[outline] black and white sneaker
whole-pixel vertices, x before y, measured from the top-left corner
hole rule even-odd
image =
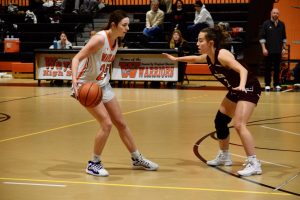
[[[157,170],[159,166],[155,163],[147,159],[145,159],[141,154],[137,159],[133,158],[131,158],[132,160],[133,169],[143,169],[151,171],[153,171]]]
[[[98,162],[88,161],[88,165],[86,169],[86,173],[96,176],[99,176],[104,177],[109,176],[109,174],[104,168],[100,161]]]

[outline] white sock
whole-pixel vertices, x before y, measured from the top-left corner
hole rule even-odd
[[[135,159],[139,158],[141,154],[139,154],[141,153],[137,150],[133,152],[132,151],[131,156]]]
[[[257,159],[256,160],[256,155],[250,155],[252,156],[248,156],[247,159],[250,161],[256,161]]]
[[[101,161],[100,156],[101,155],[98,155],[94,154],[92,160],[93,162],[97,162]]]
[[[228,155],[229,154],[229,150],[220,150],[223,155]]]

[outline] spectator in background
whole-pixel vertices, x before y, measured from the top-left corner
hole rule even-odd
[[[83,0],[83,2],[81,6],[80,7],[80,13],[84,13],[97,12],[99,10],[100,10],[106,6],[102,3],[102,0]]]
[[[164,14],[164,12],[163,11],[159,9],[159,1],[157,0],[151,0],[151,10],[146,13],[146,26],[143,31],[143,33],[147,38],[149,40],[157,40],[157,36],[158,37],[162,34],[163,30]]]
[[[190,47],[188,43],[183,37],[181,31],[177,29],[175,29],[172,34],[171,41],[170,39],[169,45],[170,49],[177,49],[178,51],[178,56],[182,56],[189,55],[190,53]],[[178,82],[183,82],[186,66],[186,62],[178,62],[179,66],[178,71],[179,69],[178,76]],[[167,85],[168,88],[176,88],[176,83],[174,82],[168,82]]]
[[[294,83],[295,85],[294,86],[300,87],[300,62],[298,62],[293,70],[294,79]]]
[[[172,1],[174,0],[160,0],[161,5],[162,4],[165,4],[166,8],[166,13],[169,14],[172,12]]]
[[[190,41],[197,41],[197,37],[201,29],[202,30],[204,28],[209,27],[213,28],[214,26],[214,22],[211,15],[207,9],[205,7],[201,0],[196,0],[195,4],[194,5],[195,11],[195,15],[194,24],[187,27],[187,30],[190,37],[189,38]]]
[[[72,13],[77,14],[79,13],[80,5],[80,0],[63,0],[63,1],[60,7],[60,10],[56,11],[57,14],[61,14],[65,12],[66,12],[67,5],[75,3],[74,4],[74,8],[72,12]]]
[[[186,12],[184,8],[183,7],[184,4],[182,0],[176,0],[173,11],[171,13],[171,18],[172,26],[175,30],[176,29],[180,30],[183,36],[186,37],[186,18]]]
[[[43,0],[44,4],[43,2],[43,7],[45,7],[49,8],[54,6],[54,4],[53,0]]]
[[[100,10],[104,8],[105,6],[104,1],[102,0],[98,0],[99,5],[98,3],[98,9]]]
[[[68,40],[67,36],[65,32],[61,32],[60,35],[60,40],[56,41],[53,42],[57,44],[53,44],[48,48],[51,49],[72,49],[72,43],[69,41]],[[64,81],[62,80],[51,80],[50,83],[50,85],[62,86],[64,83]],[[69,84],[70,86],[71,82],[69,79],[67,82],[68,86]]]
[[[92,37],[93,36],[97,33],[95,30],[91,30],[89,34],[90,38],[85,41],[84,45],[86,45],[88,42]]]
[[[169,46],[172,49],[178,49],[179,53],[179,56],[189,55],[190,49],[188,42],[184,39],[180,30],[176,29],[175,29],[172,34],[172,37],[170,41]]]
[[[273,79],[273,83],[275,90],[280,91],[281,89],[279,77],[281,59],[283,54],[285,54],[286,46],[286,37],[285,24],[279,20],[279,11],[277,8],[273,8],[271,12],[271,19],[264,21],[260,33],[260,42],[262,49],[263,54],[265,57],[265,90],[270,92],[271,86],[271,77],[272,65],[274,69]]]
[[[67,36],[65,32],[61,32],[60,35],[60,40],[57,41],[57,49],[72,49],[72,43],[69,41],[68,40]],[[54,44],[50,46],[49,49],[55,49]]]

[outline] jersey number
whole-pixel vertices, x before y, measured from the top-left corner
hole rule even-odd
[[[106,63],[105,65],[105,63],[101,65],[100,69],[100,73],[97,77],[96,80],[99,81],[103,80],[105,77],[111,65],[111,63]]]

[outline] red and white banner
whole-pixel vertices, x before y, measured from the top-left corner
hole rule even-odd
[[[178,63],[171,61],[163,56],[162,54],[117,54],[112,66],[111,79],[114,80],[150,81],[178,81]]]
[[[35,59],[35,79],[47,80],[47,79],[51,80],[53,79],[72,80],[72,76],[71,63],[74,54],[55,54],[37,53]]]
[[[117,54],[114,61],[112,65],[111,74],[111,79],[114,80],[151,81],[178,81],[178,63],[171,61],[165,57],[161,54]],[[35,56],[35,79],[40,80],[51,80],[55,79],[68,80],[72,80],[72,76],[71,63],[73,57],[76,53],[57,53],[37,52]]]

